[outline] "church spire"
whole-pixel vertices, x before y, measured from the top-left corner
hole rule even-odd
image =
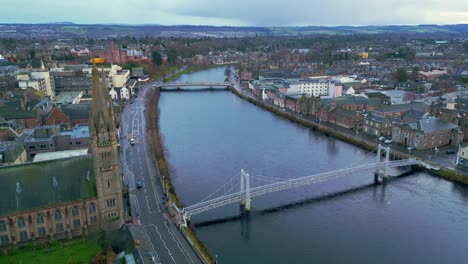
[[[41,66],[40,70],[42,71],[46,71],[46,69],[42,58],[41,60]]]
[[[99,72],[97,66],[93,60],[92,73],[92,102],[89,121],[90,125],[90,131],[95,134],[101,134],[104,133],[108,135],[103,138],[100,135],[98,138],[98,142],[103,140],[108,141],[114,136],[115,129],[115,125],[113,121],[113,117],[112,104],[106,91],[106,86],[104,72],[103,68],[101,71],[102,75],[103,75],[101,80],[99,80]]]

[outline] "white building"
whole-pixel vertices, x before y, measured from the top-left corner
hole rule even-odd
[[[44,95],[46,95],[46,83],[44,79],[31,79],[27,80],[22,80],[18,81],[19,88],[26,90],[27,88],[31,88],[42,93]]]
[[[128,70],[123,70],[121,69],[123,68],[118,65],[111,65],[111,67],[101,68],[98,67],[98,69],[101,73],[103,69],[104,71],[106,81],[106,85],[108,88],[117,87],[121,87],[125,86],[125,85],[130,78],[130,71]],[[91,76],[91,67],[87,68],[85,68],[82,70],[85,75],[90,76]]]
[[[121,100],[128,100],[130,97],[129,89],[128,88],[124,86],[124,88],[123,86],[120,90],[120,96]]]
[[[289,89],[288,87],[287,93],[301,94],[305,94],[308,96],[312,96],[316,97],[320,96],[323,98],[333,98],[341,96],[336,93],[335,88],[335,83],[333,80],[321,79],[313,79],[307,78],[309,79],[291,79],[287,80],[289,84]]]
[[[110,90],[109,94],[112,100],[117,100],[118,98],[118,94],[115,90],[113,86]]]
[[[51,81],[50,72],[45,68],[44,63],[41,63],[41,69],[29,69],[25,71],[24,69],[18,72],[16,78],[18,82],[20,88],[25,89],[29,87],[41,92],[45,96],[49,96],[52,100],[55,96],[55,90],[53,85]]]

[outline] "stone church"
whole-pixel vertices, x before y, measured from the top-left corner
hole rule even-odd
[[[101,229],[114,229],[120,227],[124,221],[124,214],[122,196],[122,180],[119,168],[119,152],[112,104],[103,79],[99,78],[97,66],[93,64],[92,74],[93,78],[92,87],[92,94],[93,98],[89,120],[90,139],[91,143],[90,151],[92,155],[50,161],[30,163],[14,166],[8,166],[0,168],[0,185],[2,189],[0,196],[0,247],[6,247],[31,241],[50,240],[69,238]]]

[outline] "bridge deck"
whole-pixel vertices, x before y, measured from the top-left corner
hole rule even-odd
[[[373,171],[386,168],[385,167],[393,168],[419,164],[420,162],[414,159],[391,161],[387,163],[382,162],[367,164],[354,167],[327,172],[279,182],[257,187],[250,189],[250,197],[258,196],[270,193],[318,183],[341,177],[359,174],[368,171]],[[203,202],[186,207],[184,210],[185,215],[189,217],[200,213],[209,210],[232,203],[239,202],[245,199],[246,191],[238,192],[219,197]]]

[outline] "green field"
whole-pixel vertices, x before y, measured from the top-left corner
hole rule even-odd
[[[23,248],[13,248],[8,250],[8,255],[0,255],[0,263],[10,264],[27,264],[31,263],[36,264],[41,263],[71,263],[75,264],[82,263],[90,263],[92,259],[101,249],[97,243],[97,239],[92,239],[90,237],[85,239],[84,244],[82,239],[67,241],[54,242],[49,248],[46,244],[42,245],[37,245],[31,244]]]

